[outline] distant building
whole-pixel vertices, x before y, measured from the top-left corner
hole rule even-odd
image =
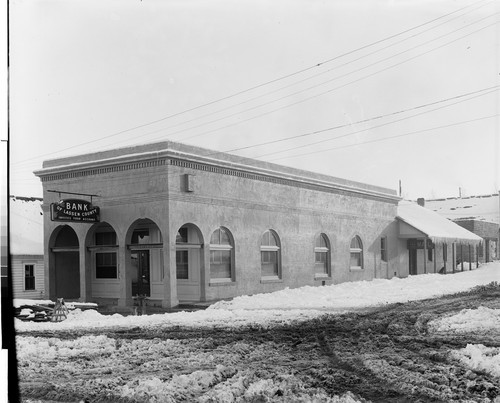
[[[34,299],[43,298],[45,291],[44,253],[43,246],[43,221],[42,198],[29,197],[9,196],[10,220],[10,226],[9,243],[11,259],[12,290],[14,298],[23,298]]]
[[[499,194],[491,194],[491,195],[425,200],[426,207],[453,221],[457,224],[483,238],[484,242],[476,249],[469,250],[468,248],[458,250],[457,254],[459,258],[467,261],[489,262],[495,260],[500,259],[500,205]]]
[[[146,296],[150,305],[172,307],[184,302],[210,301],[243,295],[276,291],[288,287],[317,286],[438,271],[451,260],[447,245],[457,242],[476,245],[480,238],[434,213],[420,207],[398,206],[400,199],[393,190],[173,142],[162,142],[45,161],[42,169],[34,173],[41,178],[43,189],[45,276],[46,298],[62,298],[96,302],[105,305],[131,306],[135,296]],[[420,260],[425,250],[425,258],[432,257],[432,263]]]

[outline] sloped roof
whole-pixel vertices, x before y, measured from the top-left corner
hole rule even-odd
[[[9,243],[11,255],[43,255],[43,224],[42,199],[36,198],[9,196],[10,206],[10,210],[9,214],[10,224]]]
[[[463,219],[471,219],[496,223],[500,224],[499,198],[499,194],[493,194],[489,195],[462,197],[428,200],[425,201],[425,207],[438,213],[443,216],[452,220]]]
[[[398,203],[397,214],[397,218],[402,221],[423,233],[434,243],[447,242],[452,242],[472,244],[477,244],[482,242],[482,238],[458,225],[437,213],[427,208],[422,207],[415,203],[404,201]]]

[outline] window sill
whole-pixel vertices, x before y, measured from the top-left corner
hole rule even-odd
[[[281,278],[272,276],[274,277],[262,277],[260,281],[260,283],[282,283],[283,281]]]
[[[234,280],[230,279],[213,279],[209,281],[209,286],[232,286],[236,285],[236,282]]]
[[[357,266],[353,266],[352,268],[351,266],[349,270],[352,271],[361,271],[364,269],[361,267]]]
[[[315,274],[314,279],[317,280],[332,280],[332,277],[330,275],[326,274],[322,275],[323,274]]]

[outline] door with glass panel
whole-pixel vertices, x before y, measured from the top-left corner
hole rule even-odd
[[[151,292],[150,287],[150,250],[136,250],[131,252],[132,270],[132,296],[136,296],[136,295],[149,297]]]

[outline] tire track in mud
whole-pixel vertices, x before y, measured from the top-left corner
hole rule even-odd
[[[116,368],[122,373],[105,374],[105,368],[91,367],[71,380],[61,377],[61,388],[72,381],[83,384],[86,379],[98,377],[124,383],[134,378],[139,370],[143,376],[159,376],[163,379],[169,379],[176,374],[188,374],[200,369],[200,363],[183,361],[181,354],[204,354],[213,360],[202,364],[207,370],[218,365],[226,366],[226,375],[195,396],[191,395],[192,401],[206,393],[215,393],[217,387],[225,383],[237,383],[240,376],[242,388],[249,387],[250,380],[273,380],[276,385],[283,385],[283,374],[300,383],[300,390],[312,396],[319,391],[329,397],[352,392],[359,401],[386,402],[448,402],[452,401],[487,402],[500,401],[499,379],[480,371],[471,371],[451,358],[449,351],[465,347],[468,343],[500,348],[500,334],[433,334],[428,331],[428,322],[441,316],[454,314],[464,309],[472,309],[481,306],[500,309],[500,286],[492,285],[478,288],[473,291],[440,298],[368,309],[364,311],[339,315],[329,315],[310,321],[276,327],[249,326],[237,329],[207,329],[159,327],[146,329],[136,328],[124,330],[57,332],[51,334],[32,332],[20,336],[34,336],[42,338],[56,337],[63,340],[73,340],[83,336],[105,334],[109,338],[115,339],[117,349],[136,340],[150,340],[153,344],[169,341],[177,342],[183,348],[169,352],[170,366],[162,365],[160,358],[150,354],[134,355],[133,359],[123,353],[123,363]],[[46,395],[47,389],[43,374],[36,374],[31,381],[20,381],[21,393],[35,399]],[[268,399],[281,402],[290,401],[290,393],[277,387],[276,394]],[[77,400],[85,396],[84,390],[68,388],[64,398]],[[96,395],[96,401],[114,401],[103,396]]]

